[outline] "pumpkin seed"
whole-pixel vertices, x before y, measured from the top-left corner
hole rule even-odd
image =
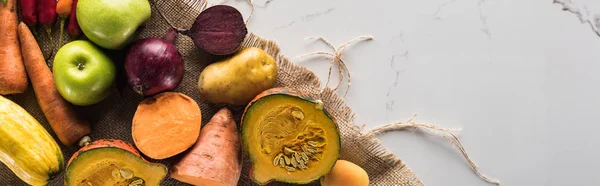
[[[302,169],[307,169],[308,167],[303,163],[298,166]]]
[[[303,151],[307,151],[308,148],[306,144],[305,144],[302,146],[301,147]]]
[[[298,166],[297,162],[295,158],[291,158],[291,163],[293,167],[297,167]]]
[[[313,147],[316,147],[317,145],[317,143],[313,141],[308,141],[308,144]]]
[[[287,171],[291,172],[296,171],[296,168],[287,166],[285,167]]]
[[[300,156],[297,152],[295,153],[294,153],[293,157],[295,158],[297,162],[298,162],[302,161]]]
[[[128,179],[133,178],[134,174],[132,170],[125,168],[124,169],[120,169],[119,172],[120,172],[120,176],[126,179]]]
[[[121,179],[120,170],[118,169],[116,169],[112,171],[111,174],[113,178],[117,179]]]
[[[280,156],[276,156],[273,161],[273,166],[278,166],[279,164],[279,158],[278,157]]]
[[[309,160],[308,156],[307,156],[306,152],[302,152],[301,155],[302,159],[306,162],[310,161]]]
[[[316,151],[315,149],[310,148],[306,150],[308,150],[308,152],[313,153],[317,152]]]
[[[128,186],[144,186],[144,180],[139,178],[131,182]]]
[[[285,161],[285,162],[286,165],[290,165],[291,163],[291,161],[289,157],[287,156],[283,156]]]
[[[307,156],[312,157],[313,157],[313,154],[307,151],[308,152],[304,152]]]
[[[294,154],[295,152],[295,151],[287,147],[284,147],[284,154],[289,156],[290,155]]]
[[[291,113],[294,118],[298,120],[302,120],[304,119],[304,115],[302,111],[298,110],[293,110]]]
[[[320,100],[315,101],[316,105],[315,106],[317,109],[322,110],[324,107],[324,103]]]
[[[279,164],[283,165],[284,163],[284,159],[282,156],[279,160]]]

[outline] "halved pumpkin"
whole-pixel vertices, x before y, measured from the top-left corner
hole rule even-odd
[[[296,90],[285,88],[273,88],[261,93],[247,106],[242,119],[241,129],[244,152],[247,153],[252,162],[250,176],[254,182],[263,185],[272,181],[301,184],[309,183],[318,179],[330,171],[338,158],[340,153],[340,139],[337,125],[325,109],[321,101],[314,100],[308,96]]]
[[[124,141],[109,139],[103,139],[91,143],[83,147],[73,155],[69,161],[66,171],[65,178],[65,186],[131,186],[154,185],[158,186],[163,179],[167,174],[167,169],[164,165],[157,163],[152,163],[147,161],[142,158],[137,150],[130,144]]]

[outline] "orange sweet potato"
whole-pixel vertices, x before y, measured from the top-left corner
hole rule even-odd
[[[238,183],[241,173],[241,151],[240,138],[237,132],[237,128],[232,116],[231,111],[226,108],[221,108],[212,118],[209,122],[202,130],[197,142],[192,148],[180,161],[173,165],[170,171],[170,177],[186,183],[203,186],[234,186]]]
[[[201,127],[201,111],[197,103],[192,99],[184,94],[173,92],[165,92],[144,100],[138,106],[132,122],[132,136],[135,144],[140,151],[147,156],[154,159],[163,159],[171,157],[186,150],[195,143],[199,135]]]

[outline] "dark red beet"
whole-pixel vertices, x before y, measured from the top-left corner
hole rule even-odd
[[[236,8],[226,5],[215,5],[201,12],[190,29],[187,33],[193,40],[196,46],[211,54],[218,55],[226,55],[234,53],[237,50],[247,34],[247,29],[241,14]]]
[[[81,35],[81,30],[77,21],[76,16],[76,6],[78,2],[78,0],[73,0],[72,7],[69,19],[69,24],[68,22],[67,30],[70,35],[74,37],[79,37],[77,36]]]
[[[128,82],[138,94],[146,96],[154,95],[166,91],[174,90],[180,83],[184,74],[183,61],[181,55],[173,43],[174,43],[177,33],[174,29],[170,29],[168,33],[162,38],[148,38],[142,39],[134,43],[128,51],[126,55],[125,68],[127,74]]]

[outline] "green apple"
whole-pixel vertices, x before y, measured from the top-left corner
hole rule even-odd
[[[53,69],[54,78],[57,89],[63,98],[75,105],[84,106],[92,105],[101,101],[109,95],[116,78],[116,69],[112,60],[102,52],[100,48],[88,41],[82,40],[77,40],[66,44],[58,50],[54,58]]]
[[[151,17],[151,8],[148,0],[79,0],[76,9],[76,17],[80,27],[83,32],[91,41],[100,46],[107,49],[121,49],[130,42],[135,39],[136,32],[140,26],[146,22]]]

